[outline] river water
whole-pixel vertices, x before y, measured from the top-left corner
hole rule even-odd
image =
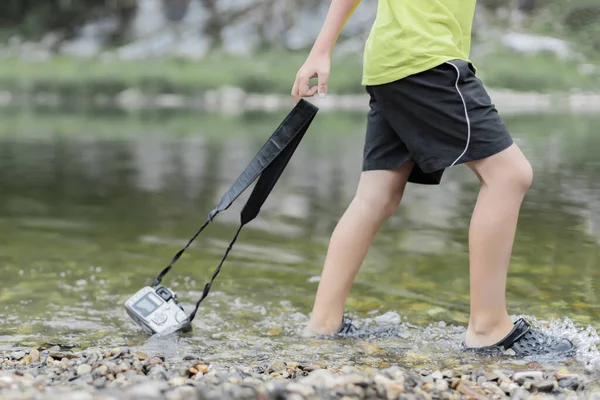
[[[147,285],[187,241],[284,115],[247,115],[239,117],[174,113],[148,114],[94,114],[5,111],[0,114],[0,268],[1,274],[0,351],[52,342],[79,346],[129,346],[177,357],[193,352],[212,362],[249,363],[270,360],[356,364],[380,366],[398,362],[410,366],[451,367],[459,363],[481,362],[458,352],[468,315],[468,275],[467,228],[479,185],[474,175],[463,165],[447,171],[440,187],[408,186],[403,204],[377,237],[358,276],[347,305],[349,314],[368,334],[347,340],[305,339],[299,334],[307,322],[331,230],[353,196],[360,170],[364,124],[363,115],[320,114],[257,219],[245,228],[196,320],[194,332],[172,340],[148,339],[127,316],[122,303],[142,286]],[[529,115],[506,118],[507,124],[534,167],[536,180],[523,206],[509,277],[508,300],[510,314],[526,316],[546,328],[569,336],[580,345],[579,367],[598,368],[597,348],[600,311],[600,178],[600,118],[589,115]],[[176,290],[186,309],[190,310],[235,231],[243,197],[228,211],[220,215],[163,282]]]

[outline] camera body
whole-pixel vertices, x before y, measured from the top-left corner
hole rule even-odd
[[[155,288],[147,286],[140,290],[125,302],[125,308],[130,317],[147,333],[151,335],[159,334],[166,334],[181,330],[186,330],[189,326],[188,317],[178,302],[176,294],[166,287],[162,286]]]

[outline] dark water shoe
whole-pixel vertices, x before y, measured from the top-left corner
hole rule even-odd
[[[352,322],[352,320],[345,316],[343,316],[343,319],[341,325],[336,334],[339,335],[346,335],[355,333],[359,330],[358,329]]]
[[[530,324],[522,318],[515,322],[514,327],[508,335],[496,344],[490,346],[480,347],[469,347],[465,346],[465,351],[472,351],[481,353],[496,354],[500,353],[505,355],[521,357],[536,356],[568,356],[575,350],[572,342],[565,338],[553,338],[541,332],[534,330]]]

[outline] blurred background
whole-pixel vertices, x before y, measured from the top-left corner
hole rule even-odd
[[[0,5],[0,272],[0,347],[52,339],[87,344],[144,341],[125,314],[121,302],[151,280],[186,241],[292,107],[291,84],[321,26],[329,1],[311,0],[1,0]],[[508,290],[510,311],[543,319],[568,318],[578,324],[598,327],[600,313],[598,257],[600,253],[600,64],[600,4],[594,0],[480,0],[476,14],[472,58],[513,135],[534,166],[536,181],[524,204],[512,264]],[[311,100],[322,109],[259,217],[243,233],[198,318],[201,329],[266,340],[307,321],[331,230],[353,195],[360,172],[367,100],[360,84],[363,45],[375,16],[377,2],[364,0],[345,28],[334,53],[328,98]],[[479,185],[467,167],[448,170],[440,187],[410,186],[398,211],[376,239],[349,299],[348,312],[361,317],[391,311],[419,326],[440,321],[459,325],[467,323],[468,294],[467,228]],[[186,307],[191,307],[234,231],[243,198],[228,212],[224,213],[178,264],[165,283],[177,290]],[[231,341],[214,337],[209,345],[201,334],[192,340],[190,346],[231,346]]]

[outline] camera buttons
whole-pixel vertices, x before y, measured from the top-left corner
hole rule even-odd
[[[152,321],[156,323],[157,325],[161,325],[165,323],[168,317],[167,314],[161,311],[162,312],[158,312],[152,319]]]
[[[178,311],[176,315],[176,321],[179,323],[181,323],[188,319],[187,318],[186,314],[182,311]]]

